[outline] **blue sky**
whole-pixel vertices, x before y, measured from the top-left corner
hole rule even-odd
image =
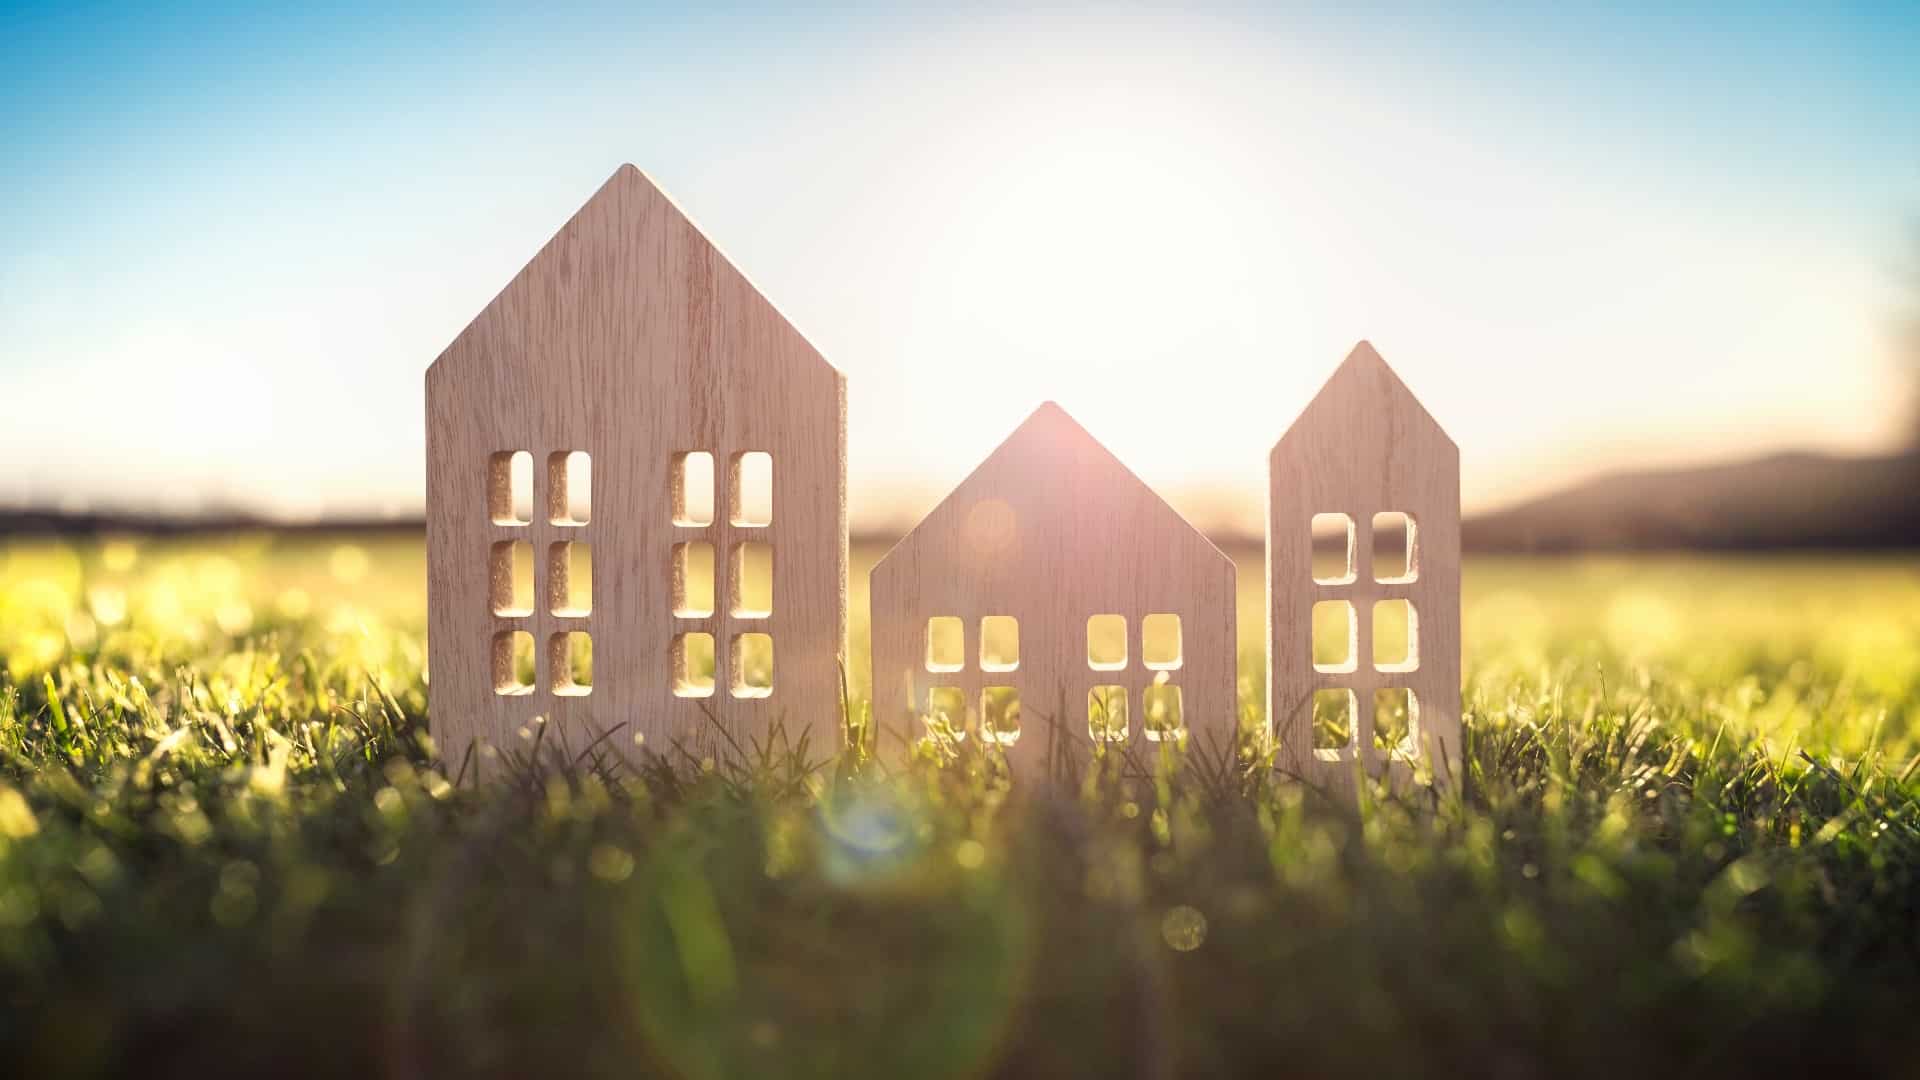
[[[1900,413],[1887,325],[1920,198],[1920,5],[1684,6],[1570,14],[1562,6],[1188,11],[1083,9],[948,15],[855,8],[710,10],[698,16],[631,6],[534,14],[516,9],[138,12],[67,6],[0,13],[0,445],[0,501],[258,506],[282,514],[419,508],[424,367],[617,165],[632,160],[660,182],[850,379],[850,465],[856,522],[911,521],[1043,398],[1056,398],[1176,503],[1210,525],[1257,522],[1264,452],[1354,340],[1371,338],[1462,444],[1469,506],[1495,505],[1604,468],[1716,459],[1789,445],[1872,451],[1896,438]]]

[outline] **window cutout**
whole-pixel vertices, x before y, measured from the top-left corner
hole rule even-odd
[[[1317,601],[1312,608],[1313,638],[1313,662],[1316,670],[1325,673],[1353,672],[1357,666],[1357,625],[1353,603],[1345,600]]]
[[[1175,741],[1185,734],[1182,696],[1180,686],[1164,681],[1164,674],[1157,678],[1155,683],[1143,690],[1143,734],[1148,741]]]
[[[671,461],[669,487],[672,523],[677,526],[698,527],[712,525],[714,518],[714,503],[715,483],[713,455],[705,450],[673,454]]]
[[[941,686],[929,688],[925,718],[929,724],[940,724],[946,728],[946,734],[955,739],[964,738],[967,725],[968,708],[965,691],[958,687]]]
[[[953,672],[962,670],[964,666],[964,624],[960,618],[951,616],[938,616],[928,619],[925,666],[928,672]]]
[[[1313,698],[1312,748],[1316,758],[1322,760],[1340,760],[1355,748],[1354,722],[1356,709],[1354,692],[1348,689],[1317,690]]]
[[[549,523],[561,526],[581,526],[589,523],[591,511],[591,456],[583,451],[561,451],[549,455],[547,487]]]
[[[689,541],[672,545],[671,586],[671,599],[674,615],[683,618],[699,618],[711,616],[714,612],[715,558],[713,545],[705,541]]]
[[[1410,689],[1403,688],[1377,689],[1374,694],[1373,739],[1376,750],[1410,761],[1417,755],[1416,738],[1418,719],[1418,699]]]
[[[1089,736],[1096,742],[1120,743],[1128,740],[1130,732],[1128,717],[1128,695],[1125,687],[1116,685],[1100,685],[1090,688],[1087,699]]]
[[[533,614],[534,596],[533,546],[527,540],[497,542],[491,545],[489,567],[489,597],[492,614],[502,617],[523,617]]]
[[[1343,513],[1324,513],[1314,515],[1311,520],[1311,562],[1314,581],[1323,584],[1348,584],[1356,580],[1354,563],[1355,527],[1352,518]]]
[[[531,452],[525,451],[504,451],[490,454],[488,480],[488,509],[490,521],[497,525],[526,525],[531,523],[533,499],[533,465]]]
[[[1178,670],[1183,664],[1183,648],[1180,616],[1174,614],[1148,614],[1141,622],[1141,644],[1143,665],[1149,670],[1160,671]]]
[[[553,692],[559,696],[588,696],[592,689],[592,644],[589,634],[577,630],[553,635],[549,639],[548,663]]]
[[[1405,513],[1383,512],[1374,515],[1372,523],[1372,572],[1376,581],[1383,583],[1409,583],[1416,580],[1418,572],[1418,554],[1417,527],[1413,518]]]
[[[729,657],[730,693],[737,698],[768,698],[773,691],[774,668],[773,640],[770,634],[756,632],[736,634],[732,639]]]
[[[673,695],[681,697],[711,697],[715,688],[715,670],[714,637],[708,632],[687,632],[674,635],[670,651],[670,667]]]
[[[773,503],[771,454],[761,451],[752,451],[732,455],[729,477],[730,524],[746,527],[763,527],[771,524]]]
[[[1018,669],[1020,656],[1018,621],[1010,616],[985,616],[980,621],[980,670],[987,672],[1006,672]]]
[[[741,618],[767,618],[773,611],[774,569],[774,554],[772,545],[764,542],[741,542],[733,545],[730,572],[732,585],[731,614]]]
[[[981,692],[980,714],[981,718],[981,737],[985,741],[1011,747],[1021,736],[1021,720],[1020,697],[1017,688],[1001,686],[987,686]]]
[[[1376,669],[1383,672],[1410,672],[1418,669],[1418,634],[1417,611],[1411,601],[1406,599],[1377,600],[1373,605],[1372,642],[1373,662]]]
[[[591,546],[585,543],[563,542],[550,545],[547,575],[548,608],[552,615],[562,617],[584,617],[591,614],[593,603]]]
[[[1123,615],[1108,614],[1091,616],[1087,625],[1087,655],[1090,668],[1099,671],[1117,671],[1127,668],[1128,649],[1126,619]]]
[[[492,676],[496,694],[503,696],[527,695],[533,693],[536,674],[533,636],[529,632],[521,630],[495,632],[492,641]]]

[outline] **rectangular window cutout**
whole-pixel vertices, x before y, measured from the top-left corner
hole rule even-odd
[[[925,717],[929,725],[938,725],[945,728],[945,734],[954,739],[964,739],[967,726],[968,706],[965,691],[958,687],[936,686],[928,689]]]
[[[562,526],[583,526],[589,522],[591,513],[591,459],[585,451],[561,451],[549,455],[547,489],[548,520],[552,524]]]
[[[493,636],[491,663],[495,693],[502,696],[517,696],[531,694],[535,687],[535,669],[534,640],[529,632],[522,630],[496,632]]]
[[[1179,685],[1157,680],[1143,692],[1143,733],[1149,741],[1176,741],[1185,734],[1182,695]]]
[[[549,639],[549,670],[553,693],[558,696],[588,696],[592,689],[592,643],[589,634],[577,630],[553,635]]]
[[[527,541],[499,541],[491,545],[489,565],[489,599],[492,614],[502,617],[523,617],[533,614],[534,596],[533,546]]]
[[[593,576],[590,544],[578,542],[563,542],[550,545],[547,573],[548,609],[553,616],[578,618],[591,615],[593,604]]]
[[[774,552],[772,544],[756,541],[733,544],[730,572],[732,586],[731,615],[741,618],[765,618],[771,615],[773,608],[774,578]]]
[[[1354,605],[1347,600],[1317,601],[1312,608],[1313,658],[1315,670],[1325,673],[1342,673],[1357,670],[1357,626]]]
[[[672,545],[670,596],[675,616],[683,618],[701,618],[710,616],[714,613],[715,559],[713,544],[705,541],[689,541]]]
[[[1017,688],[1001,686],[987,686],[981,692],[980,714],[981,720],[981,736],[984,741],[1010,746],[1017,742],[1021,733],[1021,719],[1020,698]]]
[[[1340,760],[1355,748],[1355,696],[1352,690],[1342,688],[1316,691],[1313,701],[1312,734],[1312,748],[1316,758],[1322,760]]]
[[[764,698],[772,695],[774,674],[773,640],[770,634],[755,632],[735,634],[731,641],[729,660],[731,696],[738,698]]]
[[[496,452],[490,455],[487,492],[489,519],[496,525],[526,525],[531,523],[533,499],[533,466],[531,453],[525,450]]]
[[[672,693],[679,697],[703,698],[712,696],[715,688],[715,668],[714,637],[708,632],[687,632],[675,635],[670,646],[670,673]]]
[[[1318,584],[1348,584],[1356,580],[1354,561],[1355,527],[1352,518],[1343,513],[1323,513],[1314,515],[1311,520],[1311,558],[1313,578]]]
[[[1418,702],[1413,692],[1407,688],[1376,689],[1374,697],[1373,736],[1376,749],[1396,757],[1411,760],[1416,756],[1416,738],[1418,719]]]
[[[1089,689],[1087,700],[1089,737],[1096,742],[1122,743],[1128,740],[1130,732],[1128,713],[1128,695],[1125,687],[1116,685],[1097,685]]]
[[[1128,656],[1127,625],[1125,617],[1117,614],[1092,615],[1087,624],[1087,656],[1090,669],[1098,671],[1117,671],[1126,669]]]
[[[928,619],[925,664],[926,671],[940,673],[961,671],[964,666],[964,623],[960,618],[951,616],[938,616]]]
[[[744,527],[763,527],[771,524],[773,507],[772,471],[771,454],[760,451],[751,451],[732,455],[729,473],[729,503],[731,524]]]
[[[1018,670],[1020,657],[1018,621],[1010,616],[985,616],[980,621],[980,670],[987,672],[1004,672]]]
[[[672,524],[684,527],[703,527],[713,524],[715,484],[713,454],[705,451],[691,451],[673,454],[670,464],[669,492]]]
[[[1419,669],[1417,612],[1411,601],[1404,599],[1377,600],[1373,606],[1372,640],[1373,662],[1376,669],[1383,672],[1410,672]]]
[[[1418,543],[1416,522],[1409,514],[1395,512],[1384,512],[1374,515],[1372,523],[1372,572],[1377,582],[1398,584],[1411,583],[1418,578]]]
[[[1141,625],[1141,644],[1143,665],[1150,671],[1177,671],[1183,664],[1183,650],[1181,620],[1177,614],[1149,614],[1143,618]]]

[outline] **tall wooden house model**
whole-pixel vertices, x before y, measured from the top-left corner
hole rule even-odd
[[[779,715],[798,725],[837,718],[846,627],[845,380],[642,173],[621,168],[444,351],[427,373],[429,640],[433,730],[444,758],[458,766],[475,740],[511,748],[538,718],[554,728],[541,736],[552,744],[708,748],[733,739],[745,745]]]

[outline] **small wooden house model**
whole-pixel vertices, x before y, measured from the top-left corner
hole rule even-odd
[[[795,729],[812,722],[837,731],[846,625],[845,381],[645,175],[625,165],[604,185],[435,361],[426,376],[430,682],[433,731],[444,758],[457,767],[474,741],[515,748],[538,717],[548,746],[685,747],[696,751],[750,741],[777,715]]]
[[[1269,714],[1278,738],[1278,768],[1309,780],[1342,784],[1361,769],[1405,780],[1423,760],[1438,785],[1457,781],[1460,758],[1459,463],[1458,448],[1371,346],[1363,341],[1350,354],[1270,453],[1267,546],[1269,605]]]
[[[1044,774],[1055,755],[1094,741],[1151,743],[1200,731],[1225,745],[1236,730],[1235,569],[1229,560],[1055,404],[1045,403],[877,564],[871,573],[872,643],[875,715],[883,730],[919,737],[923,717],[1002,743],[1015,773]]]

